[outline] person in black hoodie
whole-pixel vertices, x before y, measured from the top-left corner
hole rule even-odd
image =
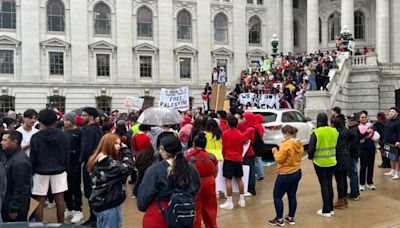
[[[36,196],[39,203],[36,212],[36,221],[43,221],[43,211],[49,187],[50,186],[56,203],[57,211],[57,220],[60,224],[64,222],[64,212],[65,208],[64,203],[64,192],[68,190],[67,176],[67,172],[69,164],[69,149],[70,147],[68,138],[63,132],[55,127],[57,124],[57,115],[53,110],[45,109],[39,112],[38,119],[41,125],[41,130],[31,137],[31,152],[30,156],[32,164],[33,182],[32,195]]]
[[[27,155],[22,150],[20,146],[22,139],[22,133],[15,131],[6,131],[3,135],[1,144],[4,151],[5,159],[3,160],[6,171],[7,178],[0,174],[0,195],[0,202],[5,189],[6,187],[6,193],[2,205],[1,215],[4,222],[26,221],[28,213],[30,201],[30,187],[32,175],[32,168],[31,163]],[[6,184],[3,185],[3,181],[7,181]]]
[[[341,209],[346,208],[348,204],[347,197],[347,191],[348,187],[347,180],[347,171],[350,166],[350,159],[349,146],[352,139],[352,135],[349,130],[345,126],[344,121],[339,116],[331,118],[331,125],[339,132],[339,136],[336,148],[336,157],[337,163],[335,169],[334,175],[336,180],[337,185],[338,199],[336,203],[334,204],[334,208]]]
[[[357,168],[358,166],[359,152],[359,148],[358,148],[360,141],[360,133],[358,127],[358,115],[357,113],[355,114],[347,117],[347,125],[349,129],[352,139],[349,146],[350,161],[350,165],[347,173],[350,180],[350,194],[348,194],[348,199],[356,201],[360,199],[359,195],[360,195],[359,189],[358,172]]]
[[[81,151],[80,160],[83,164],[83,167],[86,167],[90,156],[95,152],[100,141],[102,136],[102,133],[100,127],[95,120],[99,115],[98,111],[94,108],[89,107],[82,110],[82,114],[83,122],[85,126],[82,138],[81,145]],[[83,177],[84,193],[86,198],[90,199],[89,198],[92,192],[92,183],[90,175],[87,170],[88,169],[83,169],[82,175]],[[91,208],[90,208],[90,218],[82,225],[92,227],[96,227],[96,223],[97,219]]]

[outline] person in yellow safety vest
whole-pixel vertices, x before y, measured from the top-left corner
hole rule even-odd
[[[317,211],[317,214],[324,217],[330,217],[334,215],[333,194],[333,187],[332,185],[335,166],[337,164],[336,157],[336,147],[339,134],[335,128],[328,126],[328,118],[327,114],[323,113],[319,113],[317,117],[317,128],[313,130],[310,140],[308,151],[308,158],[313,161],[315,170],[320,184],[322,197],[323,201],[323,208]]]

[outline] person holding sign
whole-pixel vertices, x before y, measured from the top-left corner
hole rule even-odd
[[[400,145],[399,141],[400,139],[400,119],[398,114],[398,110],[396,107],[392,107],[389,112],[389,116],[390,118],[386,125],[385,131],[384,146],[384,151],[387,157],[391,159],[390,163],[391,167],[391,171],[387,173],[383,174],[386,176],[390,176],[394,179],[400,179],[399,175],[400,175],[399,169],[400,167],[400,163],[398,159],[398,149]],[[389,155],[391,154],[392,156]]]

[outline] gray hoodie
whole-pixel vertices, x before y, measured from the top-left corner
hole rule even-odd
[[[0,160],[0,212],[1,210],[4,198],[6,193],[7,187],[7,177],[5,168],[2,162]]]

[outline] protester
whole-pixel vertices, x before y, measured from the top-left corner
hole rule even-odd
[[[32,168],[31,163],[27,155],[21,150],[22,133],[15,131],[5,131],[2,137],[1,145],[5,156],[4,164],[7,178],[0,177],[2,182],[6,180],[6,185],[1,185],[0,188],[1,189],[0,193],[3,194],[5,187],[6,189],[5,198],[1,197],[3,200],[1,214],[3,222],[10,222],[27,221],[28,212],[30,203],[30,197],[31,193],[30,189],[32,177]]]
[[[348,170],[348,176],[350,180],[350,194],[348,194],[348,199],[353,200],[359,200],[360,198],[358,175],[358,165],[357,167],[359,156],[359,148],[358,148],[360,141],[360,133],[358,127],[358,114],[356,114],[347,117],[347,125],[349,129],[352,139],[349,146],[350,158],[351,156],[350,162],[350,166]]]
[[[16,126],[17,123],[15,119],[8,117],[4,117],[2,121],[3,125],[5,131],[8,131],[15,130]]]
[[[127,178],[130,174],[133,167],[133,163],[131,153],[126,144],[122,143],[118,135],[114,134],[106,134],[101,140],[96,152],[90,157],[87,165],[87,169],[91,176],[93,188],[89,201],[92,209],[95,213],[97,217],[97,227],[105,228],[108,227],[122,227],[123,223],[122,217],[121,206],[125,199],[125,185]]]
[[[31,137],[39,131],[38,129],[34,128],[34,126],[37,120],[37,116],[38,114],[35,110],[31,109],[29,109],[24,112],[23,117],[23,125],[18,128],[17,131],[18,131],[22,134],[23,138],[22,137],[21,147],[24,152],[28,155],[28,158],[30,155],[30,143]]]
[[[137,206],[140,211],[145,212],[143,219],[143,228],[160,228],[167,227],[167,224],[160,211],[165,210],[172,195],[176,188],[183,190],[191,195],[195,199],[201,187],[200,178],[195,166],[191,164],[185,159],[179,139],[171,135],[163,138],[160,143],[160,153],[163,161],[153,164],[146,172],[138,191],[137,202]],[[161,210],[157,204],[161,204],[162,210]]]
[[[300,166],[304,149],[302,144],[296,137],[298,130],[290,125],[287,125],[282,128],[282,133],[285,139],[278,150],[275,146],[272,151],[277,165],[277,176],[273,192],[274,202],[276,213],[276,217],[268,222],[271,225],[284,226],[283,213],[284,207],[282,199],[285,193],[287,194],[289,205],[289,212],[285,219],[290,225],[294,225],[295,221],[294,219],[297,206],[297,201],[296,196],[298,185],[302,175],[301,167]]]
[[[207,144],[205,150],[210,153],[214,154],[218,160],[223,160],[222,151],[222,132],[216,121],[213,119],[209,119],[206,124],[205,131],[207,142]]]
[[[65,132],[69,140],[70,147],[69,156],[69,168],[67,174],[68,186],[68,190],[64,194],[67,209],[64,214],[65,219],[71,218],[71,223],[75,224],[79,223],[83,219],[82,208],[82,199],[81,182],[82,164],[79,159],[81,152],[81,142],[83,133],[82,129],[76,126],[76,115],[73,113],[67,113],[64,117]]]
[[[202,219],[206,228],[217,228],[217,201],[215,192],[216,188],[216,183],[215,179],[217,175],[218,169],[218,161],[214,155],[210,153],[208,153],[205,149],[207,142],[204,132],[199,132],[197,136],[194,139],[194,148],[190,149],[186,155],[186,159],[194,164],[201,178],[201,188],[196,200],[196,215],[195,219],[194,228],[202,228]]]
[[[225,203],[220,205],[220,208],[232,210],[234,207],[232,196],[232,178],[236,178],[235,179],[238,185],[240,197],[238,202],[238,206],[243,208],[245,207],[244,190],[244,185],[242,180],[243,174],[243,156],[242,158],[244,140],[240,131],[236,128],[238,124],[237,120],[233,117],[227,117],[228,125],[228,129],[223,133],[222,138],[222,152],[224,161],[223,166],[223,176],[225,179],[226,187],[227,199]]]
[[[32,195],[36,196],[39,203],[36,212],[36,221],[43,221],[43,211],[48,192],[50,185],[51,192],[54,196],[57,209],[57,220],[60,224],[64,222],[64,192],[68,190],[67,176],[67,172],[69,164],[69,147],[70,147],[67,136],[60,130],[55,128],[57,124],[57,115],[54,111],[47,109],[42,109],[38,115],[38,120],[41,125],[41,130],[31,137],[31,156],[33,179]]]
[[[377,123],[376,121],[373,125],[373,128],[379,133],[380,137],[378,144],[377,152],[378,152],[378,150],[381,155],[382,161],[381,165],[377,166],[380,168],[390,168],[390,160],[386,157],[384,155],[383,151],[384,147],[385,135],[385,129],[388,121],[385,114],[386,113],[380,112],[377,115]]]
[[[337,163],[335,169],[334,175],[336,180],[337,186],[338,197],[337,201],[334,205],[334,208],[339,209],[343,209],[348,206],[347,193],[348,188],[347,179],[347,172],[350,167],[350,159],[351,161],[349,150],[349,146],[352,139],[352,136],[349,130],[345,127],[345,123],[341,117],[337,116],[331,118],[331,125],[337,130],[339,134],[337,143],[336,148],[336,157]]]
[[[245,165],[249,165],[250,170],[249,174],[248,191],[245,195],[246,196],[252,196],[256,195],[256,190],[255,185],[256,187],[255,166],[255,154],[253,148],[253,147],[255,140],[255,131],[256,131],[254,126],[255,121],[255,117],[254,113],[250,112],[249,112],[244,113],[244,114],[246,129],[244,133],[243,134],[243,139],[245,142],[249,140],[250,141],[250,145],[247,151],[244,156],[243,160],[243,164]]]
[[[185,116],[183,117],[183,121],[181,124],[181,128],[178,134],[178,137],[181,142],[183,147],[183,151],[187,151],[189,147],[188,146],[188,142],[190,138],[191,133],[193,128],[192,121],[191,117],[187,116]]]
[[[263,158],[259,156],[255,156],[255,169],[257,177],[257,181],[262,181],[264,178],[264,165],[262,159]],[[263,124],[264,118],[261,114],[256,114],[255,117],[255,124],[254,126],[256,130],[261,137],[262,139],[264,136],[265,130],[262,124]]]
[[[3,203],[7,189],[7,175],[6,170],[3,164],[2,160],[2,156],[0,156],[0,224],[3,223],[1,213],[3,205]]]
[[[398,159],[398,148],[400,144],[399,142],[400,138],[400,118],[398,114],[398,109],[395,107],[391,107],[389,113],[389,117],[390,117],[385,128],[385,134],[384,143],[386,148],[389,148],[388,153],[391,153],[395,155],[397,154],[397,159],[396,156],[391,157],[390,163],[391,171],[383,175],[390,176],[394,179],[399,179],[400,173],[399,169],[400,167],[400,163]]]
[[[373,182],[373,176],[375,159],[375,155],[376,151],[375,144],[379,139],[379,134],[374,130],[372,125],[368,119],[368,113],[365,111],[361,111],[359,115],[359,123],[360,123],[358,127],[360,131],[360,136],[361,136],[359,148],[360,154],[360,172],[359,176],[360,180],[360,191],[365,191],[365,183],[367,178],[367,188],[375,191],[376,187]]]
[[[83,167],[87,167],[87,163],[90,157],[96,150],[102,136],[102,131],[101,133],[100,126],[94,121],[99,115],[98,111],[94,108],[89,108],[82,109],[82,114],[83,122],[85,126],[84,131],[82,136],[80,161],[83,163]],[[89,199],[92,191],[92,183],[90,175],[86,169],[82,169],[83,184],[85,197]],[[82,225],[92,227],[96,227],[96,223],[97,219],[91,208],[90,209],[90,218]]]
[[[337,164],[336,155],[336,151],[337,141],[339,134],[335,128],[328,126],[328,116],[324,113],[319,113],[317,116],[317,129],[313,130],[313,132],[310,138],[310,141],[308,149],[308,158],[312,160],[314,165],[315,170],[320,184],[322,197],[323,201],[323,208],[317,211],[317,214],[324,217],[330,217],[334,215],[333,194],[332,178],[333,179],[335,165]]]

